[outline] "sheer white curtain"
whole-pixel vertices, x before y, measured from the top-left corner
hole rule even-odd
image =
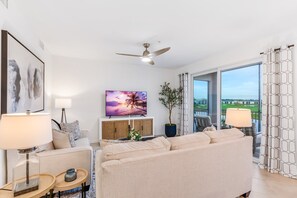
[[[178,130],[178,134],[180,135],[184,135],[188,133],[189,132],[189,128],[188,109],[188,73],[181,73],[183,74],[179,74],[179,86],[183,88],[182,95],[182,102],[180,106],[179,107],[178,120],[179,118]]]
[[[294,90],[293,85],[293,71],[294,67],[293,62],[293,47],[286,47],[279,50],[269,50],[263,54],[263,87],[262,110],[262,134],[260,158],[259,166],[273,173],[279,173],[285,176],[293,178],[297,178],[296,155],[296,139],[294,113],[293,94]]]

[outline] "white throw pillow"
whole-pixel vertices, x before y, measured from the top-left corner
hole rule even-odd
[[[53,135],[53,142],[55,149],[58,149],[71,148],[71,144],[69,138],[69,133],[65,132],[66,133],[62,133],[56,130],[54,130],[52,131]]]
[[[216,131],[216,129],[212,124],[212,126],[204,128],[203,132],[208,131]]]

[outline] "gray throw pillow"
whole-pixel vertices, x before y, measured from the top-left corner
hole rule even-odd
[[[61,124],[61,129],[64,131],[68,132],[73,135],[74,139],[75,140],[79,139],[81,136],[79,124],[79,121],[75,120],[77,121],[75,121],[71,123],[61,123],[60,126]]]

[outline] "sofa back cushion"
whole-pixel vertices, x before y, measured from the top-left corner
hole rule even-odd
[[[171,146],[170,142],[163,137],[159,137],[148,141],[132,142],[116,144],[109,145],[105,146],[102,150],[103,155],[103,159],[104,161],[113,160],[119,160],[125,158],[141,157],[141,156],[154,154],[163,152],[167,152],[170,150],[170,146]]]
[[[228,141],[240,138],[244,136],[244,133],[239,130],[240,129],[234,128],[230,128],[232,129],[226,129],[214,131],[206,131],[202,133],[204,133],[210,137],[211,141],[211,143],[217,143],[221,142]]]
[[[168,138],[168,140],[171,144],[171,150],[178,150],[183,149],[200,147],[206,145],[210,143],[210,137],[203,133],[199,132],[196,133],[177,137]]]

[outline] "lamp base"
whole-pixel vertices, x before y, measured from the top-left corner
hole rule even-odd
[[[14,196],[18,196],[35,190],[38,190],[39,186],[39,178],[29,179],[29,184],[26,184],[26,181],[21,182],[16,184],[14,190]]]

